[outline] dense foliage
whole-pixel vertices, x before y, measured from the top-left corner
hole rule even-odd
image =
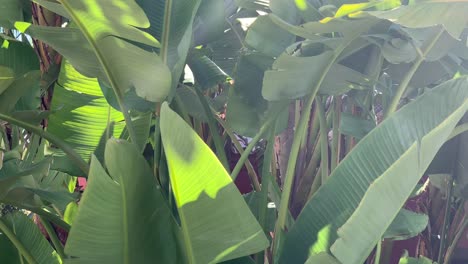
[[[315,264],[404,263],[456,263],[458,245],[468,226],[467,116],[468,100],[467,0],[383,0],[379,1],[303,0],[1,0],[0,9],[0,201],[4,209],[0,218],[0,259],[2,263],[303,263]],[[397,241],[416,237],[419,242],[408,254],[393,249]]]

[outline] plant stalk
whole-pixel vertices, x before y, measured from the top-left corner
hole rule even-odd
[[[225,168],[229,173],[230,170],[228,160],[225,152],[224,145],[224,144],[219,134],[219,131],[217,126],[216,125],[216,120],[213,116],[214,114],[211,110],[206,98],[200,90],[201,89],[195,88],[198,98],[199,99],[201,103],[206,116],[207,116],[207,121],[214,143],[216,149],[216,153],[221,162]]]
[[[27,261],[30,264],[38,264],[38,263],[26,248],[16,236],[13,231],[9,229],[7,225],[0,218],[0,229],[7,237],[17,249],[20,253]]]
[[[223,128],[226,133],[230,138],[239,154],[242,155],[244,152],[244,150],[231,130],[227,125],[219,116],[215,115],[215,117],[218,122]],[[245,166],[247,170],[252,184],[255,191],[259,192],[262,188],[258,180],[258,177],[251,163],[248,159],[246,159],[245,164]]]
[[[453,187],[453,176],[451,176],[447,184],[447,194],[444,215],[443,225],[441,235],[441,239],[438,254],[438,259],[437,263],[441,263],[444,258],[444,254],[445,246],[447,238],[447,232],[449,221],[449,214],[450,210],[452,193]]]
[[[320,164],[321,170],[321,180],[322,186],[326,181],[327,179],[329,174],[328,147],[328,128],[326,122],[325,110],[324,109],[322,104],[320,100],[316,100],[316,107],[319,119],[320,125],[320,139],[319,137],[321,148],[321,166]]]
[[[460,228],[456,234],[451,244],[447,250],[444,262],[444,264],[450,264],[450,263],[453,253],[455,250],[458,244],[458,243],[468,226],[468,221],[467,212],[465,212],[464,220]]]
[[[275,118],[273,115],[268,118],[255,136],[248,145],[244,151],[241,155],[239,159],[231,173],[231,177],[234,181],[237,177],[244,164],[248,158],[248,157],[255,146],[266,132],[274,123]]]
[[[333,136],[332,140],[331,157],[331,171],[333,171],[337,166],[339,162],[340,158],[340,148],[341,136],[339,130],[340,119],[341,111],[341,97],[339,96],[335,96],[334,99],[333,119],[332,130]]]
[[[58,238],[56,233],[54,229],[47,219],[46,221],[43,217],[39,216],[40,221],[44,227],[50,238],[59,256],[62,260],[62,261],[67,258],[66,254],[64,252],[64,248],[62,244]]]
[[[267,212],[268,196],[269,186],[271,179],[271,158],[273,154],[274,144],[274,130],[272,130],[269,137],[264,155],[262,167],[262,175],[261,173],[262,181],[262,188],[260,193],[261,197],[259,200],[259,222],[263,229],[266,234],[268,234],[267,225]],[[266,249],[257,254],[256,259],[257,264],[264,264],[265,260],[264,259],[268,249]]]
[[[374,264],[380,264],[380,260],[382,249],[382,240],[379,240],[379,242],[377,244],[375,255],[375,259]]]

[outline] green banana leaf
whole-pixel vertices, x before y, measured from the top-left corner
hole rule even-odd
[[[457,123],[466,112],[468,105],[468,92],[466,88],[468,78],[464,77],[447,82],[429,91],[391,116],[368,134],[347,156],[333,172],[328,180],[308,202],[287,235],[280,259],[281,263],[303,263],[309,255],[328,251],[333,243],[332,252],[338,259],[347,263],[357,263],[367,256],[396,216],[400,209],[415,187],[421,176]],[[382,208],[376,214],[376,208]]]
[[[164,63],[166,64],[172,74],[172,85],[171,96],[175,95],[175,88],[177,85],[180,77],[185,66],[185,62],[192,40],[192,30],[194,18],[202,0],[191,0],[193,1],[177,0],[168,1],[162,0],[138,0],[137,2],[148,17],[150,23],[150,27],[146,31],[161,42],[159,54],[165,59]],[[170,10],[170,13],[165,13],[165,10]],[[166,8],[166,3],[170,5]]]
[[[18,77],[30,71],[39,70],[39,61],[35,52],[31,45],[17,41],[10,41],[8,47],[9,48],[0,48],[0,65],[6,66],[11,68],[15,74]]]
[[[66,254],[78,258],[67,260],[67,263],[113,263],[186,263],[183,259],[184,254],[178,248],[179,229],[148,165],[138,149],[132,144],[122,140],[110,139],[107,143],[105,151],[105,164],[109,174],[104,169],[97,159],[93,155],[87,186],[82,198],[69,235],[65,250]]]
[[[268,110],[268,102],[263,98],[261,93],[263,76],[266,69],[273,62],[273,58],[253,52],[251,53],[243,54],[238,60],[233,78],[235,81],[234,86],[229,91],[228,101],[226,113],[226,120],[230,127],[237,133],[241,135],[253,137],[259,130],[265,119],[265,114]]]
[[[14,73],[12,69],[4,66],[0,66],[0,94],[2,94],[13,82],[15,78]]]
[[[422,256],[418,258],[406,257],[404,257],[400,258],[399,263],[400,264],[437,264],[437,263],[423,256]]]
[[[259,16],[255,21],[250,27],[245,38],[245,43],[254,49],[262,53],[271,57],[275,57],[279,55],[289,46],[295,42],[295,36],[283,29],[279,28],[273,24],[269,16]]]
[[[22,21],[23,19],[22,3],[20,1],[14,0],[3,0],[0,4],[0,23],[12,23],[16,21]]]
[[[216,84],[217,85],[226,81],[228,76],[212,60],[205,55],[200,52],[192,52],[188,58],[187,63],[191,70],[195,79],[196,84],[200,86],[202,90],[217,88]]]
[[[1,218],[0,221],[7,226],[8,229],[13,232],[18,240],[38,264],[57,264],[62,262],[59,256],[40,231],[35,223],[26,215],[20,212],[14,212],[16,213],[9,214]],[[12,245],[10,241],[6,241],[7,237],[3,233],[0,237],[0,245],[10,245],[7,247],[2,247],[0,254],[0,259],[3,261],[9,260],[14,262],[4,262],[14,264],[24,263],[20,259],[18,250]]]
[[[161,107],[161,135],[170,175],[170,180],[181,222],[184,243],[189,263],[215,263],[253,254],[266,248],[269,243],[261,228],[223,166],[211,150],[183,119],[170,109],[166,102]]]
[[[386,238],[394,240],[404,240],[416,236],[423,231],[427,227],[429,219],[427,215],[423,214],[419,214],[405,209],[401,209],[390,225],[384,233],[383,238]]]
[[[48,132],[65,140],[83,159],[88,160],[98,144],[102,134],[106,130],[108,123],[113,122],[115,123],[113,136],[118,137],[124,127],[122,114],[109,106],[103,95],[96,78],[88,78],[76,71],[66,59],[63,61],[59,77],[55,85],[54,94],[51,104],[53,111],[49,118]]]
[[[465,12],[468,8],[468,2],[464,0],[447,1],[443,0],[419,0],[412,4],[408,5],[403,5],[395,9],[384,11],[380,11],[366,12],[369,14],[378,18],[391,20],[393,22],[411,28],[421,28],[430,27],[435,25],[442,24],[447,31],[455,38],[458,39],[468,23],[468,18],[465,14]]]
[[[342,264],[332,256],[327,253],[323,252],[322,252],[315,255],[310,256],[305,263],[306,264]]]
[[[61,1],[61,6],[54,6],[46,5],[53,11],[63,12],[64,8],[77,28],[47,28],[24,24],[15,23],[24,27],[19,29],[49,44],[68,59],[82,73],[89,77],[96,77],[101,81],[110,85],[122,100],[125,93],[133,88],[139,97],[152,102],[162,101],[169,94],[171,81],[170,71],[154,51],[159,46],[159,42],[149,34],[140,29],[151,26],[142,9],[133,1],[128,2],[122,0],[109,2],[100,0],[79,2],[73,1]],[[87,52],[88,56],[84,56],[83,52]],[[41,0],[38,4],[44,4]],[[123,21],[121,17],[127,18]]]

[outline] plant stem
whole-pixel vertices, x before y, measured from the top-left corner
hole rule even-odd
[[[449,214],[450,210],[452,193],[453,187],[453,176],[451,176],[447,184],[447,194],[445,208],[444,217],[441,235],[441,239],[438,254],[438,259],[437,263],[442,263],[443,257],[444,259],[443,252],[444,254],[447,232],[447,230],[449,222]]]
[[[309,201],[311,198],[319,188],[320,187],[322,183],[321,182],[321,176],[320,178],[321,172],[321,168],[319,168],[316,173],[314,177],[313,183],[312,183],[309,194],[308,195],[307,201]]]
[[[39,216],[40,221],[44,227],[50,238],[58,254],[62,260],[62,261],[67,258],[67,257],[64,252],[64,249],[62,244],[58,238],[56,233],[54,229],[48,221],[43,218],[44,217]]]
[[[172,0],[166,0],[164,14],[163,28],[162,32],[161,41],[161,49],[160,54],[159,54],[163,62],[167,65],[168,52],[169,48],[170,25],[170,23],[172,12]]]
[[[266,149],[264,153],[262,168],[262,175],[261,173],[262,181],[262,188],[260,194],[261,196],[259,200],[259,216],[258,220],[263,229],[266,234],[268,234],[267,225],[267,212],[268,196],[269,184],[271,180],[271,159],[273,154],[274,144],[274,131],[273,129],[268,139]],[[256,257],[257,264],[263,264],[264,262],[265,253],[267,252],[267,250],[259,252]]]
[[[156,115],[155,120],[154,140],[154,146],[153,165],[153,169],[154,177],[158,178],[157,177],[159,174],[159,166],[161,155],[161,148],[162,146],[160,138],[161,137],[160,126],[160,117]]]
[[[324,109],[322,104],[320,100],[316,100],[316,105],[317,113],[319,118],[320,126],[320,134],[321,156],[321,181],[322,185],[325,183],[328,177],[329,173],[328,148],[328,128],[326,122],[326,118]]]
[[[22,121],[0,113],[0,119],[8,122],[12,124],[23,128],[29,131],[39,135],[55,145],[64,151],[70,158],[75,165],[79,167],[86,176],[89,170],[89,166],[87,162],[85,162],[77,152],[66,143],[59,138],[54,135],[47,132],[38,127],[32,125],[28,123]]]
[[[291,148],[289,159],[287,166],[283,188],[275,230],[275,248],[277,249],[280,247],[281,235],[286,225],[287,214],[289,211],[289,204],[292,188],[294,178],[294,174],[296,165],[296,161],[298,156],[301,143],[307,129],[307,125],[310,118],[311,110],[314,99],[319,85],[317,85],[315,91],[308,97],[297,127],[296,128]]]
[[[273,115],[268,118],[255,136],[248,145],[244,151],[241,155],[236,165],[232,171],[231,173],[231,177],[234,181],[236,179],[242,167],[248,158],[248,157],[255,146],[259,141],[272,124],[274,124],[275,117]]]
[[[457,246],[459,241],[467,228],[468,227],[468,223],[467,212],[465,212],[464,220],[460,228],[456,234],[451,244],[447,250],[444,262],[446,264],[450,264],[450,263],[453,253]]]
[[[374,264],[380,264],[380,260],[382,248],[382,240],[379,240],[379,242],[377,244],[375,255],[375,259]]]
[[[331,171],[333,171],[337,166],[339,162],[340,158],[340,146],[341,138],[340,134],[339,129],[341,110],[341,97],[339,96],[335,96],[334,99],[333,119],[332,130],[333,136],[332,140],[331,157]]]
[[[242,155],[244,152],[244,150],[238,141],[236,137],[232,131],[228,126],[219,116],[215,115],[215,117],[218,122],[223,128],[226,133],[230,138],[239,154]],[[245,164],[245,166],[247,170],[252,184],[255,191],[260,191],[262,188],[259,183],[257,174],[254,169],[252,164],[251,163],[248,159],[246,159]]]
[[[396,93],[391,102],[385,114],[384,119],[396,111],[401,98],[406,90],[412,78],[424,60],[427,55],[430,51],[435,45],[444,32],[442,27],[440,30],[434,37],[430,42],[425,50],[421,51],[417,48],[419,52],[419,56],[413,64],[398,87]]]
[[[229,173],[230,170],[228,160],[225,151],[224,147],[224,143],[220,137],[218,128],[216,125],[216,120],[214,117],[206,98],[201,91],[197,88],[195,88],[196,93],[202,105],[204,111],[207,118],[207,122],[213,139],[216,150],[216,154],[227,171]]]
[[[7,225],[0,219],[0,229],[7,237],[17,249],[20,253],[27,261],[30,264],[37,264],[36,260],[34,258],[21,242],[16,236],[13,231],[9,229]]]

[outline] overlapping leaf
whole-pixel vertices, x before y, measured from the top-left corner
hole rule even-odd
[[[97,159],[93,156],[86,190],[84,193],[66,245],[65,251],[68,255],[79,258],[68,260],[69,263],[143,263],[151,262],[166,263],[186,263],[183,259],[183,253],[178,250],[178,234],[179,230],[173,217],[146,161],[135,146],[125,141],[112,139],[107,142],[105,153],[105,162],[109,175],[104,169]]]
[[[467,78],[460,78],[443,84],[426,93],[394,114],[373,130],[353,149],[334,171],[328,180],[311,199],[300,214],[293,228],[289,230],[281,258],[282,263],[302,263],[310,255],[330,250],[330,246],[334,244],[332,252],[338,259],[347,263],[357,263],[367,256],[395,217],[431,161],[454,127],[467,110],[468,104]],[[386,208],[378,214],[374,213],[375,208]]]
[[[171,110],[167,104],[163,104],[161,111],[161,134],[169,169],[171,184],[181,221],[185,247],[190,263],[213,263],[253,254],[267,247],[268,242],[261,228],[223,166],[210,149],[185,122],[181,117]]]
[[[52,106],[54,113],[50,115],[49,122],[48,131],[53,134],[63,139],[69,144],[86,160],[90,158],[90,154],[94,151],[98,144],[101,136],[107,127],[109,122],[115,122],[114,136],[118,137],[122,131],[123,127],[123,115],[109,106],[103,95],[96,78],[88,78],[76,71],[68,61],[63,61],[61,71],[54,90],[54,96],[52,102]]]

